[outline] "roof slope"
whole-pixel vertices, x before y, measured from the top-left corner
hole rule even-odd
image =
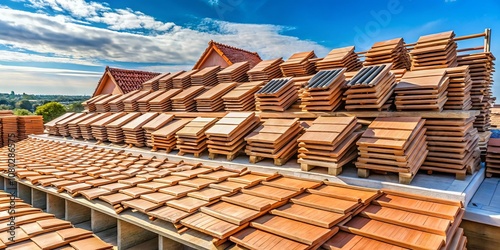
[[[212,40],[207,44],[209,45],[204,52],[196,64],[195,63],[194,69],[198,69],[209,55],[212,50],[218,53],[230,66],[234,63],[248,61],[250,64],[250,69],[262,60],[257,52],[252,52],[224,44],[216,42]]]
[[[108,72],[112,78],[117,85],[122,90],[123,94],[136,90],[141,89],[143,83],[161,74],[159,73],[151,72],[135,70],[130,70],[124,69],[114,68],[107,66],[105,72],[103,76],[99,81],[98,85],[93,95],[95,95],[99,88],[101,84],[105,84],[104,80]]]

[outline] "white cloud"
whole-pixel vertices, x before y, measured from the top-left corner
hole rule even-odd
[[[445,0],[446,3],[455,2],[458,0]]]
[[[100,16],[94,16],[87,19],[89,21],[93,22],[97,22],[107,24],[109,29],[116,30],[145,29],[149,30],[162,31],[167,31],[175,26],[174,23],[164,23],[156,20],[152,17],[138,11],[134,11],[130,9],[119,9],[114,12],[105,12]]]
[[[98,62],[81,59],[76,59],[67,57],[47,56],[40,55],[22,52],[10,51],[4,50],[0,50],[0,62],[35,62],[58,63],[62,63],[75,64],[89,66],[102,66]]]
[[[111,10],[103,4],[95,2],[87,2],[84,0],[28,0],[29,4],[27,5],[34,8],[42,9],[49,8],[55,11],[60,12],[66,11],[73,16],[78,18],[87,17],[98,15],[99,11]]]

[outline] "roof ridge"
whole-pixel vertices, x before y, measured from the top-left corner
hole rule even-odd
[[[256,55],[261,59],[258,53],[236,47],[229,45],[214,41],[215,40],[211,40],[210,43],[214,43],[213,44],[222,46],[233,49],[248,53],[250,53]]]
[[[149,71],[138,70],[132,69],[125,69],[112,67],[106,66],[106,70],[116,70],[121,71],[136,72],[140,73],[155,74],[161,74],[161,73]]]

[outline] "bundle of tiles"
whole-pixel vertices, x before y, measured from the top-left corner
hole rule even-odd
[[[310,61],[310,59],[317,58],[313,50],[308,52],[301,52],[293,54],[291,57],[280,65],[283,75],[287,77],[299,76],[303,76],[310,75],[315,73],[315,66],[314,62]]]
[[[429,152],[421,168],[423,170],[427,170],[430,175],[433,171],[438,172],[451,173],[456,175],[456,179],[464,180],[467,173],[473,174],[478,168],[480,161],[480,151],[478,145],[479,141],[479,137],[477,129],[473,127],[474,117],[467,118],[427,118],[425,122],[426,134],[426,138]]]
[[[242,62],[235,63],[229,66],[217,73],[217,78],[219,83],[240,82],[247,82],[248,80],[247,71],[251,70],[250,69],[250,65],[249,62],[246,61]]]
[[[450,80],[446,73],[446,69],[434,69],[432,70],[423,70],[407,72],[405,74],[401,80],[397,85],[395,89],[396,98],[395,99],[395,104],[398,111],[417,110],[425,110],[442,111],[447,100],[447,91]]]
[[[382,64],[384,65],[372,66],[368,66],[364,67],[353,76],[347,83],[348,89],[344,92],[345,98],[345,107],[348,111],[355,110],[379,110],[377,111],[387,110],[390,106],[388,101],[391,97],[396,85],[394,73],[389,72],[393,64]]]
[[[355,117],[320,117],[315,120],[309,128],[307,128],[304,134],[298,138],[299,145],[298,154],[298,163],[300,163],[302,171],[309,171],[315,167],[324,167],[328,169],[328,174],[333,175],[338,175],[343,171],[343,166],[355,160],[357,156],[356,146],[356,142],[360,137],[362,132],[359,131],[361,126]]]
[[[85,113],[75,113],[74,115],[70,116],[69,116],[65,119],[56,122],[56,125],[58,130],[58,134],[65,137],[68,136],[70,136],[69,129],[69,123],[74,120],[79,118],[85,115]]]
[[[153,147],[152,133],[158,130],[163,127],[174,119],[174,116],[170,114],[160,113],[159,115],[141,127],[144,129],[146,141],[146,145],[149,147]]]
[[[152,151],[156,151],[159,149],[165,149],[167,153],[171,152],[172,150],[176,148],[176,144],[177,140],[175,136],[176,132],[183,128],[191,119],[177,119],[179,120],[174,120],[168,123],[163,127],[151,133],[153,147]]]
[[[456,52],[457,45],[454,39],[455,35],[453,31],[450,31],[441,33],[423,36],[419,38],[416,44],[410,53],[412,60],[411,71],[420,70],[433,69],[453,67],[457,66],[457,50]]]
[[[341,105],[343,92],[342,89],[345,85],[345,75],[344,77],[345,68],[341,69],[327,70],[321,70],[308,81],[300,94],[301,103],[300,108],[304,111],[334,111]]]
[[[411,65],[410,58],[404,42],[403,38],[397,38],[395,39],[389,40],[375,43],[365,54],[365,60],[363,63],[364,66],[368,66],[381,64],[388,63],[392,63],[394,69],[410,69]]]
[[[111,110],[110,105],[109,103],[113,100],[114,100],[123,95],[120,94],[115,94],[108,96],[109,97],[103,99],[96,102],[95,103],[96,112],[108,112]]]
[[[110,96],[110,94],[104,94],[96,96],[95,96],[86,101],[82,102],[82,104],[85,110],[87,110],[91,112],[95,112],[96,110],[96,108],[95,103]]]
[[[123,129],[122,127],[126,124],[130,122],[135,119],[141,115],[142,114],[137,112],[133,112],[125,115],[110,123],[106,125],[106,132],[107,138],[110,142],[115,143],[123,143],[125,138]]]
[[[276,59],[268,60],[264,60],[260,62],[247,72],[250,81],[269,81],[275,78],[278,78],[283,76],[282,72],[280,68],[280,64],[284,62],[282,58],[278,58]]]
[[[18,139],[21,140],[28,138],[28,135],[33,134],[43,134],[44,132],[43,120],[43,116],[18,116]]]
[[[191,86],[214,86],[218,84],[217,77],[217,73],[221,70],[220,66],[213,66],[211,67],[207,67],[202,69],[191,75]]]
[[[18,116],[17,116],[11,115],[13,116],[2,116],[0,117],[2,125],[2,135],[3,145],[7,145],[11,144],[8,142],[15,142],[19,141],[18,126]]]
[[[392,73],[395,75],[396,81],[398,83],[400,82],[404,75],[407,71],[406,69],[392,69],[391,72]]]
[[[101,113],[94,116],[79,123],[78,124],[82,138],[86,140],[91,140],[96,139],[93,137],[92,130],[92,124],[113,114],[109,112],[105,113]]]
[[[363,66],[358,56],[354,51],[355,47],[353,46],[348,47],[338,48],[330,51],[323,59],[316,62],[316,68],[318,71],[325,70],[341,68],[346,68],[346,71],[354,71],[358,70]]]
[[[260,90],[255,93],[256,103],[256,110],[263,111],[271,110],[272,111],[284,111],[290,107],[298,98],[298,91],[294,84],[294,80],[290,77],[285,78],[281,78],[273,79],[263,86]]]
[[[391,117],[381,118],[379,117],[372,122],[359,140],[357,141],[359,156],[356,163],[358,170],[358,176],[365,178],[369,176],[370,170],[382,173],[393,172],[399,174],[399,183],[406,184],[410,183],[420,168],[427,156],[428,152],[426,140],[426,135],[425,120],[419,117]]]
[[[106,126],[109,124],[126,115],[126,113],[124,112],[119,112],[117,113],[113,113],[110,115],[94,122],[90,124],[92,133],[92,137],[84,138],[85,139],[95,139],[101,142],[107,141],[108,139]],[[87,134],[82,134],[83,137]]]
[[[70,136],[75,139],[81,138],[83,136],[82,135],[79,124],[97,115],[97,113],[88,113],[80,117],[69,122],[68,122],[67,126],[68,126]]]
[[[192,69],[194,70],[184,72],[180,74],[173,78],[173,88],[178,89],[185,89],[191,86],[191,75],[192,75],[199,71],[196,69]]]
[[[472,84],[472,80],[470,76],[469,66],[458,66],[460,67],[447,68],[446,71],[447,76],[450,80],[449,79],[448,90],[447,88],[448,93],[447,95],[448,99],[444,106],[444,110],[470,110],[472,107],[471,92]]]
[[[149,112],[151,108],[150,103],[153,100],[157,97],[165,93],[165,91],[163,90],[158,90],[160,91],[155,91],[151,92],[147,95],[138,100],[137,101],[138,107],[138,111],[143,112]]]
[[[124,106],[125,108],[124,101],[132,96],[137,94],[141,90],[135,90],[125,94],[124,94],[114,99],[109,102],[110,111],[113,112],[120,112],[124,111]]]
[[[264,85],[265,81],[255,81],[253,82],[248,82],[242,83],[225,95],[222,98],[224,102],[224,111],[250,111],[255,110],[255,93]]]
[[[488,143],[486,159],[486,176],[489,177],[500,174],[500,138],[490,138],[489,142]]]
[[[181,92],[182,92],[182,89],[169,89],[155,98],[149,101],[150,111],[155,112],[160,112],[171,111],[172,109],[172,98]]]
[[[138,100],[150,94],[150,91],[140,91],[135,94],[129,97],[123,101],[124,105],[124,111],[127,112],[135,112],[139,111],[139,107]]]
[[[205,92],[195,98],[197,111],[202,112],[215,112],[224,110],[224,102],[222,98],[223,96],[236,87],[237,83],[235,81],[230,83],[221,83]]]
[[[213,126],[204,132],[208,138],[209,159],[215,159],[218,154],[226,155],[227,160],[232,161],[242,151],[245,146],[245,142],[244,137],[252,131],[259,125],[259,119],[253,112],[245,113],[239,113],[231,112],[226,115]]]
[[[148,80],[142,84],[142,90],[152,91],[156,91],[159,90],[159,80],[169,75],[171,73],[162,73],[164,74],[160,74]]]
[[[177,148],[179,151],[178,155],[183,155],[187,153],[193,154],[195,158],[196,157],[200,157],[203,152],[207,149],[207,137],[204,132],[217,122],[217,118],[207,118],[197,117],[186,124],[183,128],[176,132],[177,144]]]
[[[292,157],[297,153],[297,139],[303,131],[298,119],[295,119],[268,119],[259,127],[247,136],[244,138],[247,144],[245,152],[250,158],[250,163],[256,163],[266,158],[273,159],[275,165],[281,166],[287,162]]]
[[[176,111],[191,112],[196,111],[196,103],[195,98],[207,90],[202,86],[193,86],[188,88],[183,90],[183,91],[171,98],[172,102],[172,111]]]
[[[159,80],[159,89],[165,90],[169,90],[173,88],[173,79],[178,76],[184,73],[186,71],[180,71],[178,72],[172,73],[165,76],[160,79]]]
[[[128,144],[138,147],[144,147],[146,144],[145,129],[144,131],[143,126],[158,116],[158,113],[152,112],[148,112],[150,113],[145,113],[124,125],[122,127],[123,132],[125,137],[124,141]]]
[[[57,124],[57,122],[64,120],[73,115],[75,115],[76,114],[72,112],[68,112],[44,124],[45,129],[46,129],[48,134],[51,135],[60,135],[58,131]],[[1,115],[0,117],[1,119]]]
[[[472,110],[480,110],[480,114],[476,118],[474,125],[480,132],[486,131],[489,129],[491,122],[491,107],[494,102],[492,95],[492,90],[494,66],[494,62],[495,58],[491,52],[483,52],[479,53],[467,54],[458,56],[458,66],[469,66],[469,71],[472,82],[471,92]]]

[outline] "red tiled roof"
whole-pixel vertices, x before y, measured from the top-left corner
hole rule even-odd
[[[123,92],[125,94],[132,91],[136,90],[141,89],[144,82],[149,80],[161,74],[159,73],[151,72],[135,70],[129,70],[125,69],[113,68],[107,66],[105,72],[103,76],[100,80],[96,89],[96,93],[101,83],[105,77],[105,75],[109,72],[114,79],[116,83],[120,88]]]
[[[207,54],[211,50],[212,46],[216,48],[223,53],[221,56],[225,56],[232,64],[234,63],[248,61],[250,64],[250,69],[262,60],[257,52],[252,52],[224,44],[216,42],[212,40],[209,43],[209,45],[200,58],[196,64],[194,68],[198,68],[203,61]]]

